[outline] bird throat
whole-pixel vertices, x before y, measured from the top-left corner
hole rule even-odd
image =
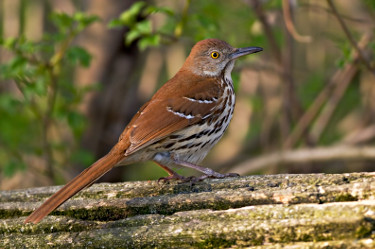
[[[235,61],[233,60],[229,62],[228,63],[224,69],[223,72],[223,76],[225,83],[230,85],[232,89],[233,90],[234,90],[233,87],[233,83],[231,75],[231,73],[233,69]]]

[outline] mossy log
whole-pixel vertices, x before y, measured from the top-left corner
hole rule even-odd
[[[294,248],[375,248],[375,181],[374,174],[369,173],[328,174],[251,176],[222,179],[209,179],[194,184],[173,182],[169,183],[159,183],[155,181],[135,182],[127,182],[115,184],[96,184],[80,193],[67,202],[38,224],[22,224],[27,215],[61,187],[48,187],[9,191],[0,191],[0,248],[43,248],[47,247],[112,248],[239,248],[250,246],[257,248],[280,248],[290,246]]]

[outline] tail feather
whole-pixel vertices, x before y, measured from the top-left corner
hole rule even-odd
[[[110,153],[100,159],[88,168],[86,169],[68,183],[61,189],[44,202],[43,204],[30,215],[27,218],[23,223],[27,223],[31,222],[35,224],[42,220],[46,216],[51,212],[61,205],[67,200],[81,190],[95,182],[99,178],[113,168],[124,156],[120,154],[110,154]]]

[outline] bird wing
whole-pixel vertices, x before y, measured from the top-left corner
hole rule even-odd
[[[154,96],[149,102],[142,107],[129,124],[125,131],[129,138],[130,145],[126,150],[125,155],[129,155],[176,132],[210,117],[221,100],[222,90],[217,80],[209,79],[196,79],[192,82],[172,82],[178,80],[174,78],[171,82],[167,82]]]

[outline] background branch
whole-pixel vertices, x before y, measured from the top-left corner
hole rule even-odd
[[[348,160],[375,160],[375,147],[339,146],[325,147],[308,148],[277,152],[273,153],[269,153],[244,162],[230,169],[230,172],[234,172],[243,175],[249,174],[272,167],[276,165],[287,164],[303,164],[311,162],[327,162],[335,160],[339,161]]]
[[[359,54],[353,51],[352,62],[345,65],[344,69],[339,69],[333,76],[327,85],[319,94],[315,99],[308,109],[299,120],[291,133],[288,137],[283,144],[283,149],[289,149],[295,146],[295,145],[300,139],[303,134],[307,131],[308,127],[312,124],[313,120],[317,117],[320,111],[322,106],[332,97],[331,93],[335,91],[339,91],[338,95],[333,106],[326,108],[330,108],[330,110],[326,109],[325,113],[317,124],[321,126],[320,128],[314,128],[319,130],[315,130],[315,143],[319,135],[323,129],[326,125],[329,119],[328,117],[331,116],[334,109],[347,86],[351,81],[355,73],[358,69],[357,68],[356,62],[359,58]],[[370,41],[369,36],[364,35],[361,40],[360,44],[361,48],[365,48]],[[324,116],[325,121],[322,120]]]
[[[332,12],[339,22],[339,23],[343,30],[346,36],[350,42],[351,44],[358,54],[361,61],[372,74],[375,75],[375,70],[371,65],[371,64],[368,60],[364,54],[362,50],[358,45],[345,23],[343,19],[338,12],[335,5],[332,0],[327,0],[327,1],[329,5],[332,10]]]
[[[283,15],[286,27],[288,31],[296,41],[300,42],[307,43],[312,41],[312,38],[309,36],[303,36],[298,33],[295,27],[294,23],[292,19],[291,12],[291,0],[283,0],[282,3],[282,5]]]

